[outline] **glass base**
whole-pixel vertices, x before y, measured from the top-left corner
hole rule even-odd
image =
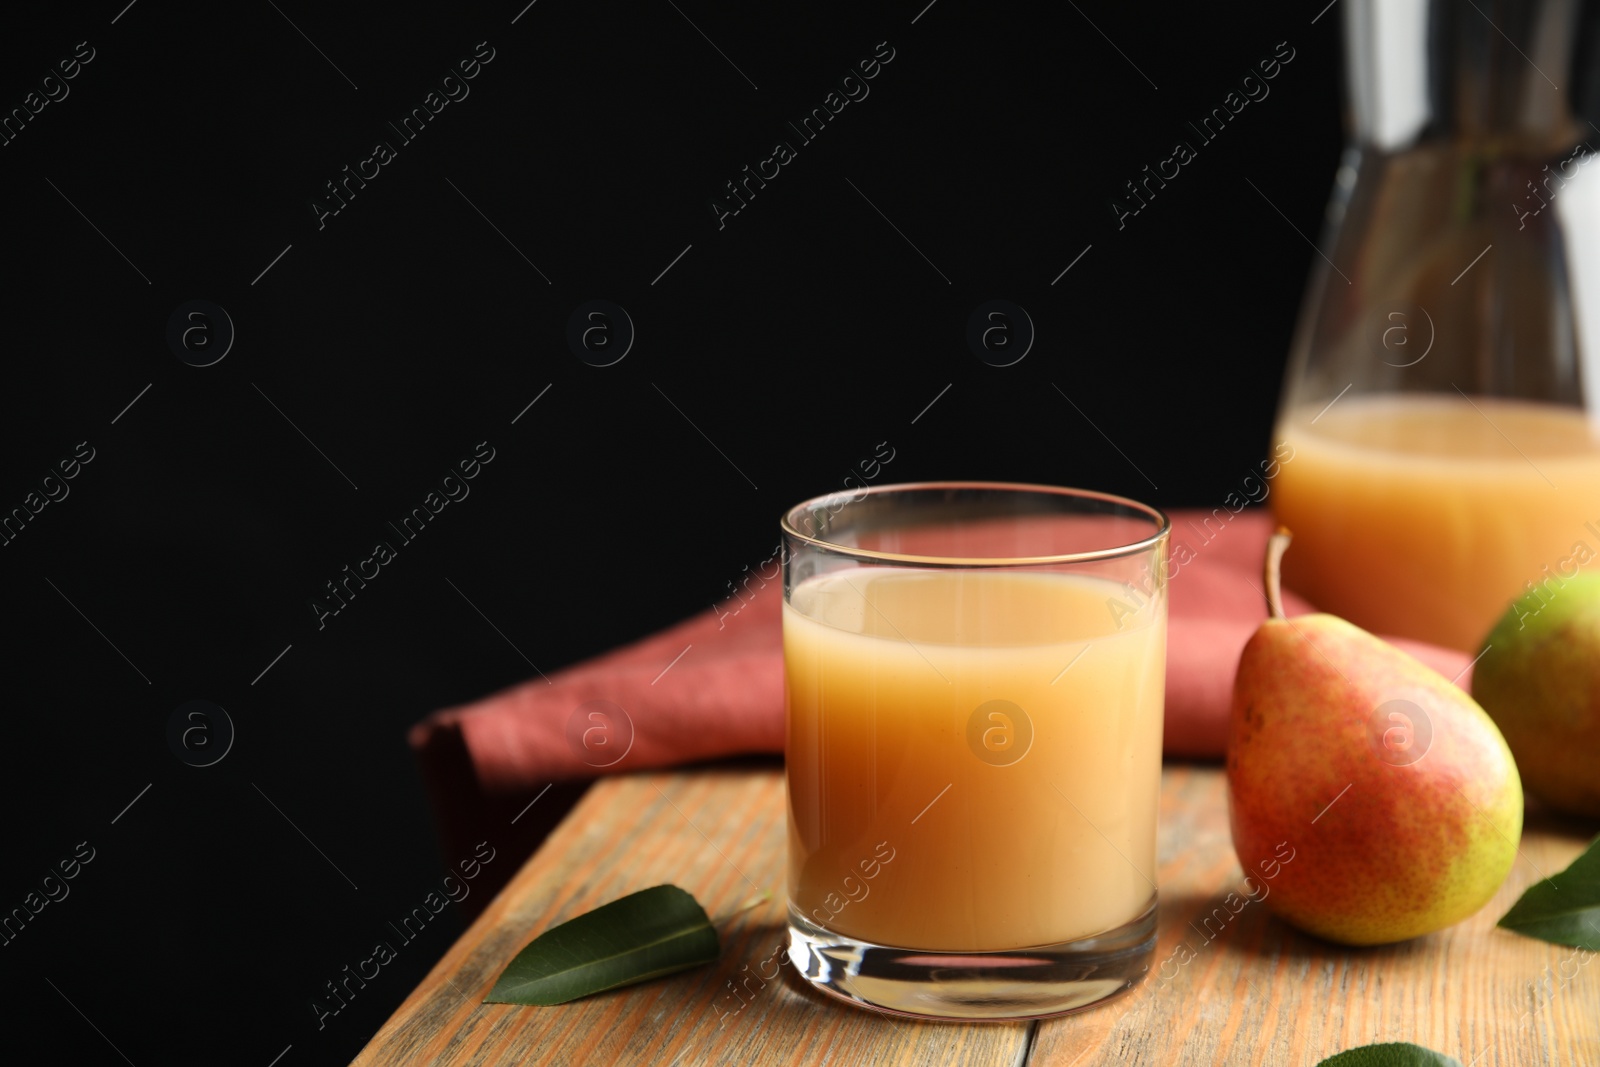
[[[885,946],[859,940],[820,928],[789,907],[790,959],[805,978],[822,991],[855,1004],[897,1015],[929,1019],[1020,1020],[1061,1015],[1084,1010],[1133,987],[1148,972],[1156,944],[1157,908],[1154,899],[1147,910],[1121,927],[1090,937],[1058,944],[992,952],[941,952]]]

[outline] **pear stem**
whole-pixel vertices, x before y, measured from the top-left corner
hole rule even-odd
[[[1270,537],[1266,546],[1263,579],[1270,618],[1277,619],[1285,618],[1281,595],[1281,559],[1292,539],[1291,531],[1286,527],[1280,525]]]

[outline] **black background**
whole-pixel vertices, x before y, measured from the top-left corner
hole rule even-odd
[[[309,1003],[463,858],[442,855],[404,730],[430,711],[548,671],[703,610],[771,549],[784,506],[831,489],[882,441],[896,451],[881,480],[980,478],[1082,485],[1173,506],[1218,504],[1264,453],[1294,316],[1322,215],[1339,151],[1339,11],[1313,22],[1326,1],[1218,5],[1010,4],[779,5],[508,3],[327,8],[284,0],[228,5],[115,0],[8,19],[0,44],[0,107],[9,111],[84,40],[95,57],[0,155],[5,211],[2,510],[10,511],[82,440],[96,457],[0,554],[6,700],[0,910],[8,912],[84,840],[96,857],[0,954],[8,1045],[41,1039],[60,1063],[260,1063],[345,1063],[460,931],[458,916],[436,923],[320,1031]],[[496,455],[458,502],[322,630],[308,601],[485,439]],[[1295,52],[1270,89],[1120,231],[1109,202],[1282,42]],[[884,40],[895,56],[812,144],[720,230],[709,201]],[[483,40],[495,53],[469,87],[321,230],[309,204]],[[638,336],[625,360],[601,369],[579,360],[565,342],[568,314],[597,297],[626,307]],[[238,332],[228,357],[206,369],[185,365],[166,344],[168,315],[190,298],[221,304]],[[168,716],[196,697],[227,708],[238,738],[215,767],[186,767],[165,740]],[[994,368],[966,346],[968,314],[991,298],[1026,307],[1038,336],[1025,360]]]

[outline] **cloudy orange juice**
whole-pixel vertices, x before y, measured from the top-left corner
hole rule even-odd
[[[1320,607],[1375,632],[1415,638],[1474,652],[1508,603],[1532,583],[1559,582],[1600,551],[1600,438],[1582,411],[1561,405],[1449,395],[1346,397],[1320,412],[1315,406],[1290,411],[1279,421],[1278,439],[1293,448],[1292,459],[1284,463],[1273,496],[1275,514],[1295,535],[1294,551],[1285,558],[1285,581]]]
[[[822,929],[876,944],[928,950],[992,951],[1058,944],[1117,928],[1146,912],[1153,903],[1165,659],[1165,594],[1083,575],[1040,571],[854,567],[813,577],[796,585],[783,609],[790,833],[789,890],[792,909]]]

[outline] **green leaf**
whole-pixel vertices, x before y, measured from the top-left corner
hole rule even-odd
[[[706,913],[690,894],[674,885],[660,885],[625,896],[545,931],[519,952],[507,966],[484,1002],[549,1006],[711,962],[720,954],[719,938]]]
[[[1553,943],[1600,951],[1600,838],[1597,838],[1566,870],[1550,879],[1543,880],[1529,887],[1497,925],[1512,931]]]
[[[1462,1067],[1459,1060],[1410,1043],[1380,1043],[1349,1049],[1319,1062],[1318,1067]]]

